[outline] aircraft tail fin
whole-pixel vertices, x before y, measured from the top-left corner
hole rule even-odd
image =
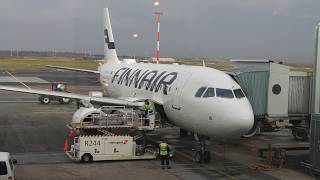
[[[104,11],[104,32],[104,60],[108,63],[120,63],[119,59],[118,58],[115,46],[112,30],[111,23],[109,15],[109,11],[108,8],[105,8]]]

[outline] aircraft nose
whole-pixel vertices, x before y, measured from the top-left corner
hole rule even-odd
[[[236,117],[238,126],[241,132],[241,135],[243,135],[247,133],[253,127],[254,123],[254,116],[253,111],[251,107],[251,105],[249,109],[249,107],[245,108],[241,111],[240,112],[238,116]]]
[[[231,121],[233,121],[232,125],[235,130],[236,130],[235,133],[236,134],[240,136],[244,135],[253,127],[254,123],[254,114],[250,103],[249,102],[243,103],[245,102],[240,102],[242,103],[239,103],[236,109],[235,108],[231,115],[233,120]]]

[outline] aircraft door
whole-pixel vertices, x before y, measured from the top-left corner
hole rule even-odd
[[[181,110],[182,108],[181,96],[184,88],[187,86],[187,81],[191,75],[192,74],[187,72],[183,72],[178,74],[181,76],[177,78],[178,80],[171,89],[172,95],[172,108],[176,110]]]

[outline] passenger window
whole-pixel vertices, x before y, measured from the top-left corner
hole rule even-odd
[[[215,92],[214,88],[208,88],[204,94],[203,97],[205,98],[210,97],[214,97],[215,96]]]
[[[226,89],[221,89],[217,88],[216,91],[217,97],[230,98],[234,98],[234,96],[232,92],[232,90]]]
[[[0,161],[0,175],[7,175],[8,171],[7,173],[7,169],[6,162]]]
[[[204,92],[206,89],[206,87],[202,87],[199,89],[198,90],[195,95],[195,97],[201,97]]]
[[[241,98],[245,97],[245,96],[242,90],[240,89],[235,89],[237,90],[233,90],[236,97],[237,98]]]

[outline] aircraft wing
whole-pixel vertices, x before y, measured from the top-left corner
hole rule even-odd
[[[143,102],[147,99],[145,98],[133,97],[119,97],[119,99],[125,100],[131,102]],[[150,101],[156,104],[163,105],[163,103],[160,99],[152,98],[153,99],[148,99]]]
[[[73,71],[85,72],[89,73],[100,74],[100,72],[98,71],[83,69],[73,68],[69,67],[55,66],[51,65],[47,65],[47,67],[59,69],[61,69]]]
[[[141,104],[142,103],[125,100],[113,98],[103,97],[94,97],[86,95],[77,94],[73,93],[59,92],[55,91],[51,91],[35,89],[29,89],[17,87],[7,86],[0,86],[0,90],[10,91],[26,93],[32,94],[36,94],[52,96],[64,97],[74,99],[83,100],[91,102],[105,103],[107,104],[120,105],[137,106],[141,106]]]

